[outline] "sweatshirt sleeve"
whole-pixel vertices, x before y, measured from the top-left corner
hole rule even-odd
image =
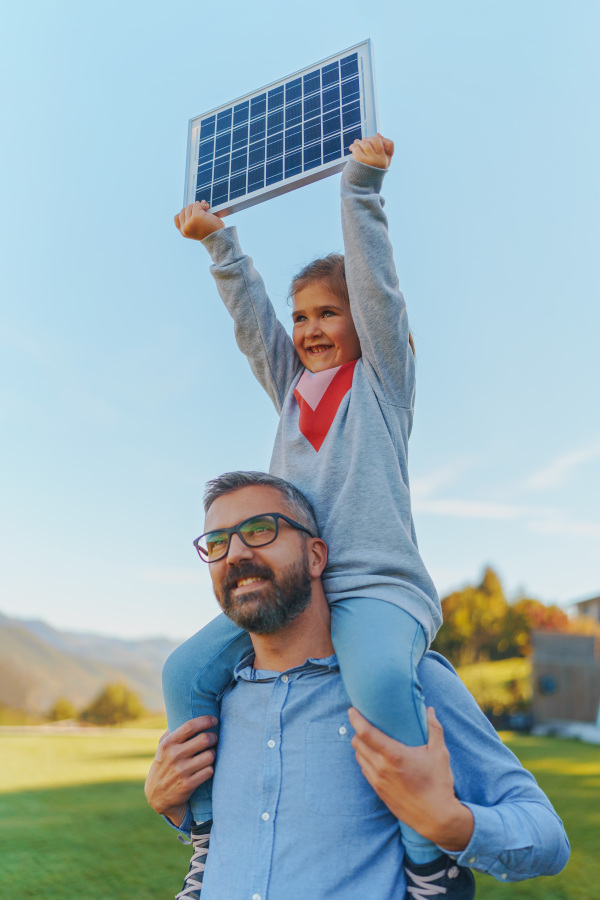
[[[443,728],[455,783],[455,791],[459,800],[473,812],[474,830],[468,846],[457,857],[458,863],[491,875],[500,881],[512,882],[560,872],[569,860],[570,848],[563,825],[548,799],[531,774],[523,768],[517,758],[502,742],[448,662],[437,653],[428,652],[419,666],[426,703],[434,707]]]
[[[409,328],[404,298],[399,288],[382,197],[380,193],[385,171],[350,159],[344,168],[341,181],[342,224],[345,250],[345,267],[352,313],[361,345],[363,361],[379,383],[388,402],[406,408],[412,408],[414,401],[415,373],[414,356],[409,343]]]
[[[211,256],[213,263],[210,270],[214,278],[221,297],[234,322],[235,334],[239,348],[247,357],[254,374],[271,399],[279,414],[292,381],[302,368],[291,339],[278,319],[267,295],[263,280],[254,267],[252,259],[241,251],[235,226],[215,231],[202,241]]]

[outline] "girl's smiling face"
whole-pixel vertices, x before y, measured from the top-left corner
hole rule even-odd
[[[322,281],[314,281],[295,293],[293,297],[293,339],[296,351],[303,365],[310,371],[314,373],[337,367],[361,357],[361,347],[349,306],[346,300],[333,294]]]

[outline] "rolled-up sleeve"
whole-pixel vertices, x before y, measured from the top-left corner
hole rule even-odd
[[[570,848],[562,823],[550,805],[533,800],[507,799],[496,807],[488,808],[462,801],[473,813],[475,825],[472,837],[468,846],[458,858],[458,862],[489,874],[501,881],[518,881],[545,875],[555,875],[563,869],[569,858]]]
[[[188,803],[185,817],[181,824],[178,826],[173,823],[168,817],[163,815],[162,817],[166,823],[170,826],[170,828],[181,834],[184,834],[189,837],[194,822],[189,804]]]

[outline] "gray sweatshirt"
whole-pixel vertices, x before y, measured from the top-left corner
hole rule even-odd
[[[436,590],[419,554],[411,509],[407,462],[408,440],[412,426],[415,385],[414,357],[409,344],[409,329],[404,299],[399,289],[380,189],[386,171],[348,160],[341,179],[342,220],[345,250],[345,265],[352,314],[363,354],[349,374],[343,366],[315,410],[323,439],[318,450],[300,429],[300,405],[294,391],[304,370],[289,336],[276,316],[262,280],[249,257],[240,248],[235,227],[218,230],[203,240],[213,259],[211,270],[223,300],[234,321],[237,342],[255,374],[281,415],[269,471],[295,484],[313,504],[322,537],[329,547],[329,561],[322,578],[330,604],[347,597],[371,597],[399,605],[421,623],[429,644],[441,623],[441,609]]]

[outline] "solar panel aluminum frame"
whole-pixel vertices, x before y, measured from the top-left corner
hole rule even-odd
[[[369,39],[254,91],[193,118],[189,120],[184,198],[184,207],[195,201],[198,175],[200,136],[201,122],[214,115],[215,117],[239,104],[256,98],[295,79],[303,77],[356,52],[358,60],[358,76],[360,80],[360,125],[362,138],[378,132],[378,120],[372,44]],[[238,197],[211,204],[211,212],[221,211],[226,215],[236,212],[339,172],[344,166],[348,153],[343,146],[343,130],[341,130],[342,156],[291,176]],[[304,150],[304,139],[301,146]]]

